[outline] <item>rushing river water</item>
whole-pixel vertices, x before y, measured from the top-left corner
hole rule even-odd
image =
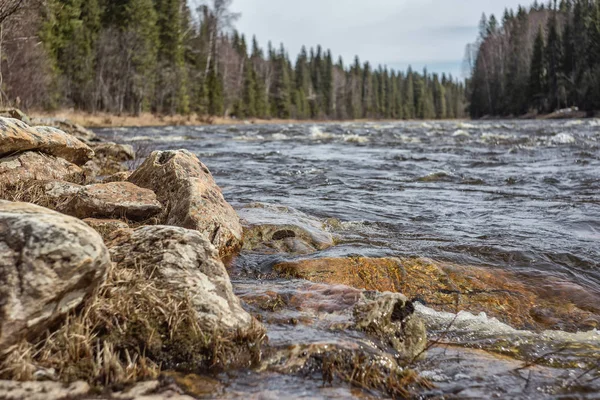
[[[288,206],[321,220],[336,221],[332,229],[339,238],[339,245],[324,252],[329,256],[345,255],[425,257],[446,262],[512,271],[520,276],[569,282],[579,290],[563,290],[565,296],[576,297],[585,292],[585,302],[600,315],[600,120],[572,121],[421,122],[269,125],[108,129],[99,132],[104,138],[133,145],[141,150],[187,149],[195,153],[210,169],[228,201],[238,208],[257,202]],[[588,366],[600,357],[600,336],[592,324],[589,332],[546,334],[547,344],[530,353],[529,357],[555,351],[558,342],[570,361],[585,360]],[[530,334],[510,331],[508,325],[477,337],[467,323],[455,342],[460,344],[491,339],[512,343]],[[265,256],[241,255],[238,270],[251,270],[265,262]],[[256,290],[256,279],[234,276],[234,285],[239,293]],[[507,377],[505,381],[490,381],[484,390],[456,396],[491,395],[495,386],[516,384]],[[346,397],[350,392],[322,392],[307,387],[307,397]],[[290,336],[273,325],[270,329],[274,341]],[[454,389],[455,379],[446,384],[438,378],[445,393]],[[439,367],[436,373],[444,377],[451,368]],[[546,372],[548,381],[557,381],[552,372]],[[563,343],[566,337],[571,344],[571,353]],[[539,336],[531,336],[531,342],[542,343]],[[531,343],[522,343],[521,350],[531,348]],[[301,384],[286,381],[291,388]],[[480,325],[493,326],[485,319]],[[481,368],[473,361],[473,371]],[[445,316],[437,314],[438,323]],[[433,322],[428,326],[435,331]]]

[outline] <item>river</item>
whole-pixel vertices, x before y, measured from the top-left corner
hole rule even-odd
[[[337,238],[337,246],[319,253],[315,257],[363,256],[425,258],[446,264],[475,266],[491,271],[509,272],[523,280],[547,287],[546,296],[561,296],[593,316],[582,326],[558,321],[546,332],[521,327],[517,330],[476,311],[449,335],[447,321],[460,325],[457,318],[440,312],[432,305],[422,301],[420,313],[427,316],[430,335],[452,347],[433,346],[427,359],[441,359],[450,350],[470,359],[459,372],[446,361],[434,368],[426,365],[419,368],[437,384],[423,396],[449,395],[459,398],[499,395],[529,398],[547,398],[573,392],[586,396],[598,389],[598,369],[575,379],[600,359],[600,227],[600,120],[568,120],[564,121],[390,122],[101,129],[97,132],[106,139],[134,145],[140,152],[182,148],[194,152],[210,169],[228,201],[237,209],[256,203],[286,206],[324,222]],[[370,393],[358,393],[342,386],[327,389],[299,378],[270,376],[259,379],[252,377],[221,377],[224,386],[222,397],[266,393],[281,397],[282,385],[309,398],[369,397]],[[232,279],[238,295],[266,288],[285,292],[305,281],[265,281],[259,272],[285,255],[270,256],[245,252],[232,266]],[[321,340],[331,333],[314,328],[287,328],[275,323],[268,325],[271,342],[283,344],[296,340]],[[540,367],[538,382],[514,377],[519,363],[535,360]],[[489,352],[514,355],[511,359],[492,359]]]

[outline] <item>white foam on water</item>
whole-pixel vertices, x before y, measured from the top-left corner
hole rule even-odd
[[[575,139],[572,135],[565,133],[560,133],[550,139],[550,142],[554,144],[570,144],[575,143]]]
[[[288,136],[282,133],[276,133],[272,135],[272,139],[275,140],[287,140],[288,138]]]
[[[470,133],[465,130],[461,129],[457,130],[451,135],[455,137],[461,137],[459,136],[465,137],[469,137],[470,135]]]
[[[424,122],[419,125],[423,128],[430,129],[434,127],[431,124]]]
[[[582,120],[572,120],[567,122],[563,125],[566,127],[569,127],[581,125],[585,122]]]
[[[457,124],[457,128],[462,129],[476,129],[477,127],[476,125],[463,122],[461,122]]]
[[[344,142],[357,143],[363,144],[369,142],[369,140],[367,137],[356,135],[348,135],[344,136]]]
[[[317,126],[312,126],[310,129],[310,138],[317,140],[326,139],[330,139],[334,136],[332,134],[325,132],[319,127]]]
[[[501,322],[496,318],[487,316],[484,312],[475,315],[469,312],[461,311],[457,314],[434,310],[419,303],[415,303],[415,313],[423,319],[428,326],[446,330],[450,332],[463,332],[465,331],[477,334],[490,335],[512,335],[516,334],[523,338],[547,341],[554,341],[580,343],[591,343],[600,345],[600,331],[596,329],[574,333],[555,330],[548,330],[541,333],[516,329],[507,324]]]

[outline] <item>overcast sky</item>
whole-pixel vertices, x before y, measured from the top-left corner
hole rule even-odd
[[[347,65],[357,54],[362,61],[385,65],[391,68],[405,70],[409,64],[419,70],[426,66],[433,72],[449,72],[458,77],[462,77],[462,63],[465,45],[475,40],[481,15],[484,11],[488,16],[493,12],[500,20],[505,7],[515,8],[520,4],[528,4],[527,0],[331,0],[234,0],[232,10],[243,14],[235,27],[250,38],[254,34],[264,48],[269,40],[277,47],[283,41],[293,61],[304,43],[308,48],[320,44],[326,49],[331,49],[335,59],[341,55]]]

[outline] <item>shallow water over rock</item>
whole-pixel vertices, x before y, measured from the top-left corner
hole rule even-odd
[[[401,289],[417,302],[416,311],[425,317],[431,338],[450,345],[467,360],[465,371],[489,370],[479,376],[477,388],[465,384],[449,361],[441,361],[437,368],[418,366],[421,371],[435,370],[451,379],[434,381],[439,389],[425,390],[426,395],[451,394],[458,397],[514,396],[515,378],[504,359],[491,358],[490,354],[511,355],[511,364],[542,364],[543,374],[534,372],[523,392],[534,398],[554,397],[567,393],[585,394],[598,389],[598,369],[590,368],[600,357],[599,317],[600,289],[600,125],[597,120],[579,121],[408,122],[388,123],[367,123],[108,129],[97,132],[105,138],[146,150],[188,149],[196,154],[210,169],[228,201],[239,211],[256,203],[268,204],[278,210],[276,225],[302,225],[317,230],[317,241],[309,231],[301,245],[291,239],[302,232],[286,229],[267,230],[272,242],[260,248],[247,247],[231,266],[234,287],[249,311],[261,317],[266,325],[271,344],[334,343],[365,340],[361,333],[342,329],[347,320],[343,313],[355,303],[360,289],[401,290],[394,287],[365,287],[346,280],[319,280],[315,283],[285,278],[273,266],[307,257],[318,260],[352,257],[427,259],[439,268],[428,287]],[[286,384],[310,398],[349,397],[349,389],[339,383],[326,393],[312,384],[273,372],[257,377],[253,371],[246,380],[242,375],[218,379],[227,382],[223,396],[235,397],[234,392],[256,395],[263,389],[278,397],[278,385]],[[334,238],[335,247],[321,246],[320,238]],[[506,372],[505,378],[492,379],[496,366]],[[487,350],[480,358],[465,347]],[[497,285],[486,293],[482,284]],[[440,354],[435,346],[426,357]]]

